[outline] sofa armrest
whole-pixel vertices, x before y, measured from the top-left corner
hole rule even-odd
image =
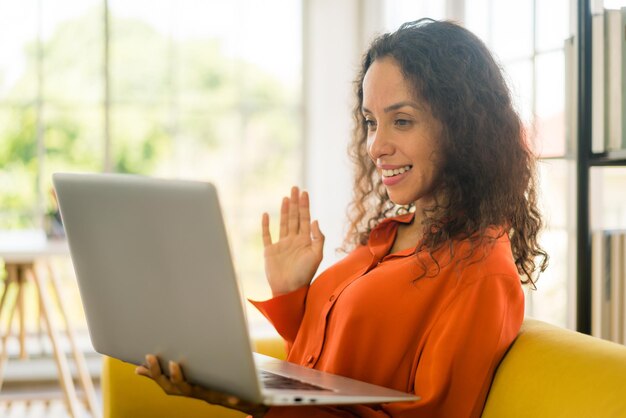
[[[210,405],[202,401],[193,399],[166,395],[155,383],[144,377],[138,376],[134,373],[135,366],[106,356],[103,360],[103,367],[101,380],[103,401],[103,418],[135,418],[140,417],[163,418],[179,417],[192,418],[209,418],[213,417],[228,418],[239,418],[247,416],[239,412],[216,406]],[[278,358],[286,358],[284,341],[278,337],[269,338],[255,339],[254,344],[257,352]]]
[[[623,417],[626,412],[626,347],[554,326],[537,320],[526,319],[519,334],[498,368],[481,418],[503,418],[608,417]]]

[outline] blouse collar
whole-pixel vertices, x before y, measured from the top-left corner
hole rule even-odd
[[[373,255],[379,260],[387,256],[389,251],[393,244],[397,234],[397,229],[399,224],[408,224],[412,222],[414,218],[414,214],[413,212],[384,219],[371,231],[368,243],[369,248]],[[417,242],[415,247],[406,249],[393,254],[396,256],[407,256],[415,253],[415,249],[418,244]]]

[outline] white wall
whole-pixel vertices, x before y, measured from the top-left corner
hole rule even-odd
[[[353,82],[359,68],[359,62],[366,45],[380,26],[380,13],[375,12],[382,0],[303,0],[304,31],[303,44],[304,113],[305,126],[304,139],[304,186],[310,193],[313,219],[318,219],[322,230],[326,237],[324,259],[318,273],[344,255],[335,251],[342,244],[347,224],[346,208],[351,198],[352,188],[352,169],[347,153],[353,125],[351,111],[354,101]]]

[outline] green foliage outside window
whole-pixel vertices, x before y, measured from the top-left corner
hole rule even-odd
[[[110,56],[110,128],[113,170],[119,172],[164,175],[198,170],[192,167],[208,167],[198,177],[215,177],[222,171],[225,189],[262,195],[275,188],[286,188],[282,183],[294,175],[293,162],[299,135],[298,93],[261,69],[223,51],[219,39],[173,39],[145,22],[132,18],[118,18],[111,13],[109,46]],[[56,171],[102,171],[104,167],[104,117],[103,24],[101,7],[75,19],[65,21],[43,42],[40,60],[36,40],[24,46],[27,65],[22,75],[0,99],[0,228],[31,228],[38,225],[37,213],[38,195],[43,197],[43,211],[53,204],[50,196],[51,174]],[[37,106],[37,64],[42,65],[41,107]],[[43,161],[38,156],[37,135],[41,123],[45,148]],[[37,185],[39,173],[43,184]]]

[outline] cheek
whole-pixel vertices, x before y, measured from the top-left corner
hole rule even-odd
[[[434,183],[438,180],[441,175],[443,165],[440,152],[434,147],[430,146],[426,146],[416,151],[415,159],[423,176],[428,180]]]
[[[433,155],[430,164],[430,171],[431,181],[433,185],[437,185],[440,181],[443,173],[443,163],[439,155]]]

